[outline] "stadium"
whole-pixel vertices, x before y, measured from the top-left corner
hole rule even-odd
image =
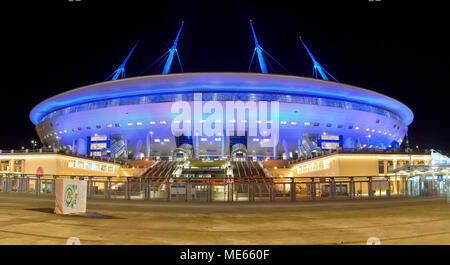
[[[154,159],[158,160],[189,159],[242,159],[261,160],[267,158],[288,160],[306,157],[312,153],[345,148],[372,148],[380,150],[398,149],[413,118],[412,111],[408,107],[392,98],[366,89],[340,83],[320,65],[300,38],[314,65],[312,78],[289,75],[269,74],[265,58],[269,57],[279,63],[259,45],[251,20],[250,22],[255,42],[255,48],[252,59],[257,58],[262,73],[205,72],[168,74],[175,55],[181,65],[176,47],[182,28],[182,24],[172,48],[156,61],[166,62],[162,74],[125,78],[125,65],[137,44],[133,48],[125,60],[114,73],[111,80],[74,89],[43,101],[31,111],[30,117],[44,146],[63,149],[95,157],[108,157],[116,159]],[[180,114],[179,103],[190,110]],[[210,133],[204,134],[204,128],[208,126]],[[332,77],[335,81],[328,80],[328,76]],[[323,80],[317,79],[319,73]]]
[[[240,150],[244,156],[260,158],[268,157],[289,159],[309,155],[314,149],[327,150],[339,147],[350,148],[362,147],[385,149],[398,148],[413,117],[411,111],[401,103],[386,96],[364,89],[334,82],[301,77],[266,74],[234,73],[191,73],[185,74],[156,75],[110,81],[75,89],[51,98],[39,104],[31,113],[31,119],[37,126],[37,130],[41,140],[46,146],[50,145],[94,156],[110,156],[114,158],[128,157],[138,159],[154,157],[167,158],[179,155],[175,150],[181,150],[190,156],[219,158],[232,157]],[[252,101],[279,102],[279,141],[273,147],[263,147],[264,136],[226,136],[225,132],[210,136],[200,136],[192,132],[190,136],[172,136],[171,125],[177,121],[171,110],[172,103],[182,100],[194,105],[194,95],[201,95],[204,102],[213,100],[219,102],[224,106],[226,101],[241,101],[245,103]],[[213,120],[218,123],[232,123],[236,131],[239,123],[244,123],[248,135],[250,113],[243,119]],[[204,119],[209,116],[204,114]]]

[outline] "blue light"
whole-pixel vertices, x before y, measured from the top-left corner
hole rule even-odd
[[[184,24],[184,22],[183,20],[180,28],[173,45],[170,50],[169,55],[163,70],[162,74],[168,74],[173,60],[174,53],[177,53],[178,59],[179,60],[178,52],[177,51],[177,45],[180,34]],[[181,66],[181,62],[179,61],[180,63],[180,67]]]
[[[299,37],[299,39],[303,45],[310,57],[313,62],[313,77],[316,78],[317,78],[317,70],[321,76],[323,80],[329,80],[327,76],[327,74],[331,77],[337,82],[339,81],[330,74],[317,62],[312,54],[303,41],[301,37]]]
[[[346,100],[371,105],[389,110],[400,116],[403,123],[408,126],[413,120],[413,115],[410,109],[396,100],[372,91],[344,84],[294,76],[269,75],[241,73],[197,73],[193,74],[173,74],[169,80],[163,75],[157,75],[131,78],[94,84],[63,93],[38,104],[30,113],[30,120],[37,125],[45,115],[59,109],[88,102],[129,96],[148,95],[163,93],[174,93],[212,91],[262,92],[317,96]]]
[[[109,76],[105,79],[105,81],[108,80],[111,75],[114,74],[114,75],[111,79],[111,80],[115,80],[118,79],[119,75],[121,78],[125,78],[125,66],[128,60],[139,42],[138,40],[137,42],[129,53],[128,55],[120,66]]]

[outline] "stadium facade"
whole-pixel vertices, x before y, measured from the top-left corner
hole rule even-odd
[[[166,60],[162,74],[129,78],[125,78],[125,65],[135,48],[136,44],[123,62],[112,75],[112,80],[82,87],[57,95],[38,104],[31,112],[30,117],[44,146],[52,146],[91,156],[105,156],[117,159],[123,158],[128,159],[156,158],[169,159],[204,158],[262,159],[268,157],[276,159],[296,159],[317,152],[341,148],[355,148],[398,149],[413,119],[412,111],[403,104],[387,96],[365,89],[337,82],[316,60],[300,38],[314,65],[313,77],[321,76],[323,80],[289,75],[268,74],[264,53],[274,60],[259,44],[250,21],[255,42],[255,48],[252,59],[257,57],[261,73],[190,73],[168,74],[175,54],[182,66],[176,49],[183,23],[173,45],[160,59]],[[208,128],[214,133],[205,133],[204,128]],[[179,106],[187,107],[189,111],[181,110]],[[336,81],[329,81],[328,76],[332,77]]]
[[[138,158],[147,157],[177,157],[182,153],[196,157],[229,157],[236,155],[233,151],[242,150],[243,156],[254,157],[294,158],[307,155],[315,149],[327,150],[339,147],[350,148],[375,148],[384,149],[397,148],[402,141],[413,118],[412,112],[403,104],[389,97],[364,89],[339,83],[308,78],[267,74],[233,73],[190,73],[185,74],[157,75],[115,80],[78,88],[53,97],[37,105],[32,111],[30,115],[42,142],[46,146],[51,145],[83,154],[102,156]],[[270,147],[263,147],[265,135],[250,136],[248,133],[250,117],[258,114],[247,112],[244,119],[216,119],[215,123],[227,123],[237,130],[239,123],[244,123],[246,132],[242,137],[237,131],[233,137],[225,131],[228,126],[223,126],[223,132],[212,136],[199,135],[192,131],[190,135],[175,136],[171,129],[174,123],[193,123],[195,118],[177,121],[178,114],[172,112],[172,105],[178,101],[188,102],[193,108],[195,100],[220,102],[225,108],[225,101],[260,102],[279,102],[279,141]],[[203,121],[212,115],[203,111]],[[262,117],[256,117],[256,124],[261,125]],[[266,123],[272,123],[268,114]],[[200,95],[201,99],[193,98]]]

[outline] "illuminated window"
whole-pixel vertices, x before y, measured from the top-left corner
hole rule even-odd
[[[306,126],[310,126],[310,122],[304,122],[305,127]]]
[[[136,125],[140,126],[144,123],[141,122],[136,122]]]
[[[166,121],[160,121],[160,124],[166,124]]]
[[[191,123],[191,120],[185,120],[185,123]]]
[[[267,138],[262,141],[266,142],[269,142],[271,140]]]
[[[359,130],[359,129],[358,125],[356,128],[355,126],[355,130]]]
[[[247,123],[247,120],[242,120],[239,122],[243,123]]]
[[[366,131],[370,131],[370,128],[367,128]]]
[[[168,138],[164,139],[164,142],[170,142],[170,139],[166,139]]]
[[[154,142],[160,142],[160,139],[154,139]]]
[[[266,123],[271,124],[272,124],[272,123],[271,119],[270,121],[266,121]]]
[[[235,121],[237,120],[231,120],[228,122],[233,123],[237,122]]]
[[[154,121],[150,121],[149,124],[152,125],[156,124],[156,122]]]
[[[200,123],[205,123],[205,120],[200,120]]]
[[[298,123],[294,121],[290,123],[292,124],[290,125],[296,125]]]
[[[328,169],[330,166],[328,158],[327,160],[324,160],[323,163],[324,169]]]
[[[372,129],[371,132],[375,132],[375,129]]]
[[[202,142],[207,141],[207,138],[201,138],[201,140]]]
[[[259,138],[253,138],[253,142],[259,142]]]
[[[324,168],[324,162],[323,161],[319,161],[319,170],[325,169]]]
[[[283,125],[288,123],[286,122],[288,121],[281,121],[280,124],[284,124]]]
[[[215,120],[215,123],[221,123],[221,120]]]
[[[107,127],[111,128],[113,125],[112,124],[108,124]]]
[[[133,126],[134,124],[130,122],[126,124],[129,126]]]
[[[213,139],[218,142],[219,141],[221,141],[221,138],[220,137]]]

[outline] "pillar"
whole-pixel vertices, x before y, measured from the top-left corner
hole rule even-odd
[[[311,199],[314,200],[316,199],[316,192],[315,179],[313,178],[311,178],[311,185],[310,183],[311,187],[310,185],[311,192],[310,190],[311,195]]]
[[[331,184],[330,187],[330,191],[331,197],[332,199],[336,199],[336,185],[334,177],[331,177],[330,184]]]
[[[369,178],[368,185],[368,191],[369,199],[373,199],[372,184],[372,177],[367,177]]]
[[[291,194],[291,200],[294,201],[296,200],[296,186],[295,179],[293,178],[291,178],[290,188]]]
[[[151,155],[151,139],[150,134],[149,132],[146,136],[145,148],[146,152],[146,158],[152,158],[150,157]]]

